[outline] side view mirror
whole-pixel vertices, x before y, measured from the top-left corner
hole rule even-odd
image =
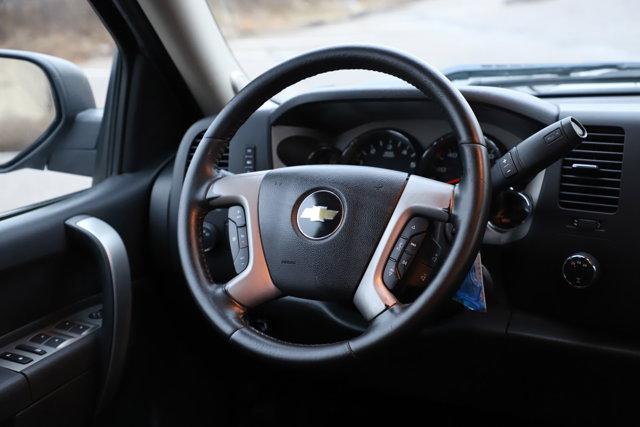
[[[65,60],[47,55],[29,52],[0,49],[0,127],[0,173],[23,168],[48,169],[84,175],[93,175],[96,152],[96,144],[102,116],[102,110],[97,110],[90,85],[82,70],[74,64]]]
[[[49,79],[43,70],[33,62],[3,56],[0,60],[0,90],[3,95],[0,99],[0,151],[0,164],[4,164],[10,161],[37,141],[56,121],[57,112],[52,88]]]

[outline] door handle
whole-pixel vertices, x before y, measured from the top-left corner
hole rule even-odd
[[[100,412],[113,400],[122,376],[130,332],[131,308],[131,278],[129,261],[125,245],[117,231],[107,223],[95,217],[84,215],[79,215],[68,219],[65,223],[71,233],[92,250],[98,260],[102,286],[103,314],[101,344],[102,348],[101,373],[101,388],[96,408],[96,413]]]

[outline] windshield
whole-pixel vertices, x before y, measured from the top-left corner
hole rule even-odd
[[[315,0],[208,0],[213,14],[238,62],[248,77],[252,78],[286,59],[313,49],[340,44],[363,43],[395,48],[417,56],[444,71],[463,84],[504,85],[504,75],[519,69],[518,82],[507,86],[533,92],[548,91],[573,79],[571,87],[575,89],[577,83],[585,83],[592,91],[600,76],[608,77],[607,84],[635,87],[640,79],[636,61],[640,61],[640,26],[637,21],[640,14],[640,1],[636,0]],[[289,90],[287,96],[318,86],[374,83],[382,77],[366,72],[339,72],[312,79]],[[549,72],[550,64],[566,66],[578,64],[589,64],[586,74]],[[547,79],[537,86],[526,80],[528,76]],[[617,64],[625,64],[625,74],[619,76]],[[528,73],[516,65],[529,64]],[[536,71],[539,66],[545,66],[544,72]],[[499,65],[499,67],[481,67],[481,65]],[[496,72],[496,78],[487,70]]]

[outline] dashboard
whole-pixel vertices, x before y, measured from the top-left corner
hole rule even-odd
[[[634,167],[640,159],[640,147],[633,143],[640,139],[640,97],[627,96],[542,99],[506,89],[470,87],[461,89],[479,120],[492,158],[496,158],[547,125],[569,115],[576,117],[586,126],[590,136],[580,147],[530,180],[494,197],[491,219],[486,229],[482,251],[482,261],[491,279],[487,297],[491,310],[480,319],[474,317],[474,327],[486,326],[520,339],[571,343],[588,348],[599,347],[627,351],[640,317],[640,288],[635,285],[635,265],[640,259],[634,224],[640,212],[640,170]],[[351,164],[389,168],[453,183],[463,180],[452,130],[438,105],[415,90],[404,87],[324,90],[299,96],[281,104],[266,104],[239,129],[221,166],[234,173],[310,164]],[[167,217],[155,219],[153,224],[166,224],[168,234],[173,236],[181,184],[193,150],[213,118],[209,117],[194,124],[184,136],[174,162],[165,170],[164,190],[153,189],[159,205],[151,212]],[[564,268],[581,253],[597,264],[598,276],[586,286],[576,286],[569,281]],[[179,270],[177,251],[170,238],[160,238],[155,246]],[[211,238],[224,235],[224,230],[212,225],[205,227]],[[332,312],[330,317],[346,326],[348,314]],[[212,258],[211,262],[223,264],[224,258]],[[324,306],[317,311],[326,315],[328,308]]]
[[[457,184],[463,179],[456,138],[447,122],[434,104],[409,98],[403,98],[384,101],[371,99],[320,101],[305,102],[300,105],[284,105],[279,109],[281,113],[271,124],[272,159],[274,167],[279,167],[314,164],[346,164],[385,168],[422,176],[451,184]],[[529,189],[519,186],[500,196],[494,204],[489,228],[485,239],[487,243],[507,243],[518,239],[528,230],[533,204],[539,193],[539,180],[535,180]],[[495,109],[488,106],[476,106],[476,113],[480,117],[491,163],[538,129],[536,123],[510,111]]]

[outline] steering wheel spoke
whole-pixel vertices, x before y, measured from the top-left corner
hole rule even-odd
[[[354,302],[359,311],[367,320],[371,321],[388,308],[398,304],[398,300],[384,283],[385,268],[390,257],[396,242],[410,219],[414,217],[421,217],[436,221],[447,222],[451,221],[451,212],[454,200],[455,186],[430,179],[412,175],[410,176],[369,264],[362,278],[354,296]]]
[[[243,208],[244,216],[247,238],[246,254],[247,258],[246,267],[236,276],[224,285],[226,292],[238,303],[245,307],[251,308],[280,296],[280,292],[273,283],[268,270],[261,240],[258,216],[258,199],[261,182],[267,172],[256,172],[244,174],[223,176],[215,180],[207,191],[206,199],[211,208],[236,206]],[[241,252],[246,248],[240,248]],[[244,253],[237,256],[245,256]]]

